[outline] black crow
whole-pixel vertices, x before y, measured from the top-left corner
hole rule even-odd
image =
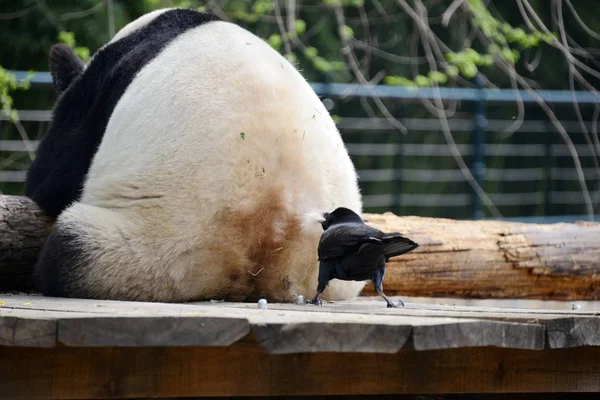
[[[365,224],[359,215],[349,209],[341,207],[332,212],[323,214],[324,220],[321,224],[324,230],[318,246],[319,269],[317,293],[310,303],[317,305],[323,304],[320,297],[330,280],[334,279],[360,281],[372,280],[375,290],[387,303],[387,307],[398,307],[383,292],[382,285],[385,273],[386,263],[391,257],[397,256],[411,251],[418,247],[418,244],[402,236],[398,233],[386,233]],[[400,300],[400,304],[404,307],[404,303]]]

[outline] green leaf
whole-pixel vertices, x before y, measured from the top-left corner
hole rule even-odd
[[[391,86],[411,87],[415,87],[417,86],[414,81],[408,79],[404,77],[388,75],[389,76],[384,77],[384,83]]]
[[[84,62],[88,62],[90,59],[90,50],[86,47],[75,47],[74,50],[78,57],[82,59]]]
[[[462,75],[467,78],[470,79],[474,78],[477,74],[478,70],[475,64],[465,64],[460,67],[459,68],[461,72]]]
[[[331,63],[330,61],[331,68],[336,71],[344,71],[346,68],[346,66],[344,62],[340,61],[332,61]]]
[[[304,20],[298,19],[296,19],[294,25],[295,33],[299,36],[303,34],[305,32],[306,28],[306,23]]]
[[[459,74],[459,70],[456,66],[452,65],[448,65],[446,68],[446,72],[449,77],[454,78],[458,76]]]
[[[415,78],[415,82],[418,86],[422,87],[426,87],[431,86],[432,83],[431,82],[428,78],[422,75],[417,75]]]
[[[287,55],[286,53],[284,57],[292,64],[298,63],[297,62],[297,57],[296,55],[292,53],[288,53]]]
[[[65,44],[70,47],[72,48],[76,45],[74,34],[73,32],[63,31],[62,31],[58,33],[58,41],[61,43]]]
[[[311,59],[317,56],[318,54],[318,50],[314,47],[306,47],[304,51],[304,55],[308,58]]]
[[[484,66],[489,66],[493,64],[494,60],[493,56],[488,54],[484,55],[482,55],[479,59],[478,64]]]
[[[503,48],[500,52],[501,57],[505,59],[507,61],[514,64],[515,62],[515,58],[513,53],[510,48]]]
[[[311,61],[313,61],[313,65],[318,71],[325,72],[329,72],[332,68],[331,64],[328,61],[321,57],[317,56]]]
[[[352,38],[354,35],[352,28],[346,25],[342,25],[339,30],[341,38]]]
[[[272,34],[271,34],[267,40],[267,42],[272,48],[276,50],[280,49],[283,43],[283,41],[281,35],[274,33]]]
[[[430,80],[439,84],[445,84],[447,81],[447,77],[444,73],[437,71],[430,71],[428,75],[428,76]]]

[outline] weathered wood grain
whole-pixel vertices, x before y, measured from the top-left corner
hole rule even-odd
[[[0,290],[28,290],[32,288],[31,279],[32,270],[51,227],[51,220],[44,215],[34,202],[25,197],[0,195]]]
[[[253,331],[259,343],[271,354],[309,353],[322,352],[396,353],[405,345],[412,331],[412,326],[408,324],[404,325],[343,323],[328,324],[324,323],[292,323],[290,324],[257,324],[253,326]]]
[[[472,319],[426,317],[405,315],[376,315],[368,313],[335,313],[315,312],[312,306],[299,306],[294,310],[261,310],[254,308],[223,307],[212,304],[170,304],[45,298],[40,296],[6,296],[0,311],[0,318],[20,316],[27,319],[44,312],[44,318],[55,320],[58,325],[57,341],[68,346],[131,346],[226,345],[241,338],[251,329],[269,352],[276,354],[323,351],[334,352],[395,352],[402,348],[412,332],[412,327],[423,324],[430,325],[456,323],[479,326],[478,320]],[[199,325],[210,327],[205,337],[200,335]],[[216,339],[221,334],[226,338],[231,338],[229,343],[221,342]],[[222,319],[219,326],[213,322]]]
[[[571,300],[576,299],[600,299],[600,223],[527,224],[496,221],[460,221],[438,218],[400,217],[387,213],[382,215],[368,214],[364,216],[366,223],[385,231],[399,231],[419,243],[421,247],[410,253],[390,260],[383,286],[387,294],[429,297],[441,296],[469,298],[526,298]],[[374,294],[372,287],[368,284],[364,294]]]
[[[545,349],[547,334],[550,348],[586,346],[600,346],[599,311],[581,312],[554,310],[511,309],[439,305],[428,305],[429,309],[417,308],[388,309],[372,298],[355,301],[330,303],[317,307],[311,305],[269,304],[268,310],[258,310],[255,304],[235,303],[190,303],[184,304],[129,302],[51,298],[40,296],[0,295],[4,304],[0,309],[1,326],[13,327],[15,318],[25,319],[28,328],[20,341],[34,347],[39,344],[29,338],[43,337],[51,320],[57,325],[56,342],[68,346],[228,346],[252,332],[267,352],[274,354],[330,352],[394,353],[402,349],[429,350],[474,347],[494,347],[537,350]],[[12,332],[5,329],[3,346],[17,345]],[[47,341],[38,345],[48,346]]]
[[[586,346],[600,346],[600,318],[586,317],[574,318],[559,318],[545,321],[548,339],[548,343],[551,348],[564,348]]]
[[[600,392],[600,347],[536,351],[490,348],[469,348],[419,352],[403,351],[393,354],[347,353],[318,353],[271,355],[249,337],[228,347],[75,348],[62,346],[51,349],[0,347],[0,392],[5,400],[155,398],[209,396],[295,396],[303,395],[326,396],[420,393],[426,394],[467,393],[572,392]]]
[[[69,346],[99,346],[104,347],[113,346],[117,347],[148,346],[228,346],[246,336],[250,331],[250,325],[246,319],[236,318],[196,317],[184,317],[173,316],[167,317],[94,317],[61,319],[57,321],[58,327],[58,341]]]
[[[588,223],[543,225],[493,221],[460,221],[438,218],[400,217],[387,213],[382,215],[364,214],[366,223],[386,231],[399,231],[419,243],[421,247],[410,253],[390,260],[384,284],[385,293],[392,295],[433,297],[492,298],[568,299],[591,300],[600,298],[600,224]],[[31,290],[31,272],[50,223],[33,202],[23,197],[13,196],[0,196],[0,290]],[[364,295],[375,295],[372,285],[366,285]]]
[[[513,323],[496,321],[479,320],[466,324],[459,322],[452,322],[444,324],[426,325],[421,325],[413,327],[413,338],[415,350],[433,350],[472,347],[495,347],[521,349],[542,350],[545,346],[545,330],[543,325],[523,322]]]
[[[28,318],[21,315],[17,317],[5,316],[0,317],[0,346],[47,347],[54,347],[56,342],[57,332],[56,321],[42,318],[36,318],[32,316]]]

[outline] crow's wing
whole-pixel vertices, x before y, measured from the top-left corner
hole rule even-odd
[[[358,251],[359,254],[366,253],[376,250],[375,247],[386,257],[386,261],[392,257],[401,255],[413,250],[418,247],[418,244],[409,239],[402,236],[399,233],[396,232],[392,233],[387,233],[383,235],[376,241],[371,240],[363,243],[360,247]]]
[[[419,246],[418,244],[411,240],[402,236],[398,233],[385,234],[382,240],[385,243],[384,252],[387,260],[392,257],[401,255],[413,250]]]
[[[354,223],[347,223],[334,225],[330,227],[322,234],[318,248],[318,254],[320,260],[332,259],[355,254],[362,244],[371,242],[374,243],[381,243],[381,239],[384,235],[383,232],[364,224]]]

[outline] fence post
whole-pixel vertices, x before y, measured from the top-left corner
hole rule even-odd
[[[487,120],[485,114],[485,95],[483,81],[478,73],[474,79],[474,82],[478,89],[478,95],[474,105],[474,120],[473,143],[473,163],[472,167],[475,180],[483,189],[484,181],[485,168],[484,159],[485,133],[485,128],[487,124]],[[482,209],[481,201],[474,189],[472,192],[472,218],[475,220],[483,219],[485,215]]]

